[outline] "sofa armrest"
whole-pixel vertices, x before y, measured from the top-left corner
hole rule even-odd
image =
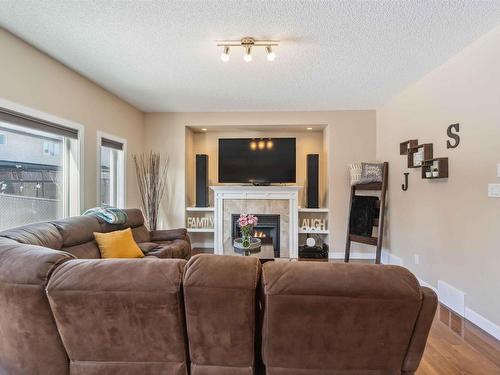
[[[423,355],[431,326],[434,319],[438,301],[436,293],[431,289],[426,287],[422,287],[422,302],[421,307],[415,326],[414,330],[402,368],[403,374],[413,374],[417,369]]]
[[[97,373],[124,372],[133,362],[135,373],[155,373],[186,374],[187,359],[185,329],[181,288],[182,274],[186,261],[178,259],[149,259],[90,259],[69,261],[57,268],[52,275],[47,286],[47,293],[57,326],[70,360],[70,372],[77,372],[93,365]]]
[[[0,238],[0,373],[11,374],[67,374],[68,363],[66,354],[58,333],[47,298],[45,291],[45,283],[51,272],[60,264],[74,258],[71,254],[39,246],[24,244],[5,238]]]
[[[12,284],[20,284],[45,285],[47,279],[51,271],[60,263],[74,258],[71,254],[35,245],[21,244],[13,240],[4,238],[0,238],[0,282]]]
[[[156,230],[150,231],[151,239],[152,242],[163,241],[172,241],[177,239],[188,240],[187,231],[187,229],[183,228],[177,228],[179,229],[163,230]]]

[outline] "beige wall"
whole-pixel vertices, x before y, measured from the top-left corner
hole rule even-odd
[[[96,131],[100,130],[128,140],[127,206],[139,206],[139,198],[131,155],[150,148],[166,153],[170,158],[169,196],[163,206],[162,225],[166,227],[185,225],[186,188],[192,193],[193,170],[185,167],[194,161],[190,155],[195,148],[195,138],[187,126],[278,125],[325,125],[323,154],[328,160],[327,178],[330,214],[331,251],[343,252],[349,190],[346,166],[350,162],[376,159],[390,161],[390,179],[388,225],[385,247],[424,280],[436,286],[437,280],[442,280],[465,292],[467,306],[500,325],[499,275],[500,261],[498,254],[500,239],[500,199],[486,198],[487,184],[500,181],[496,176],[496,164],[500,162],[500,68],[500,28],[497,28],[392,100],[377,112],[377,131],[374,111],[232,113],[153,113],[145,115],[125,102],[0,28],[0,98],[79,123],[85,127],[84,169],[84,207],[96,205]],[[410,170],[410,189],[406,192],[401,191],[402,173],[407,171],[405,158],[398,154],[399,142],[415,137],[424,142],[434,142],[435,156],[449,156],[451,178],[441,181],[426,181],[419,178],[419,170]],[[455,150],[446,150],[446,127],[455,121],[461,124],[461,145]],[[414,265],[414,254],[420,255],[420,265]]]
[[[487,183],[500,183],[496,175],[496,167],[500,160],[500,27],[477,41],[448,62],[434,71],[393,99],[377,112],[377,158],[390,161],[389,220],[387,241],[385,245],[391,253],[403,259],[404,263],[422,279],[436,287],[438,280],[442,280],[466,293],[466,306],[500,326],[500,198],[487,198]],[[427,181],[420,178],[420,169],[410,170],[410,185],[408,191],[402,192],[403,172],[407,171],[405,158],[399,155],[399,143],[416,137],[421,142],[433,142],[435,156],[449,157],[449,178],[445,180]],[[446,149],[446,129],[448,125],[456,122],[460,123],[461,144],[455,149]],[[420,255],[420,265],[414,265],[414,254]]]
[[[304,126],[299,129],[286,132],[280,131],[258,131],[238,128],[238,131],[218,131],[199,133],[194,133],[194,154],[207,154],[209,161],[209,185],[218,185],[218,138],[280,138],[289,137],[296,138],[296,185],[302,186],[306,187],[306,160],[307,154],[316,153],[320,155],[320,161],[324,159],[323,150],[323,130],[315,131],[305,131]],[[326,201],[324,192],[327,185],[326,180],[326,176],[320,172],[320,207],[326,206]],[[187,205],[194,205],[195,201],[195,196],[192,189],[186,189],[190,193],[187,197]],[[299,197],[299,205],[305,205],[305,189],[303,189]],[[195,171],[195,163],[193,159],[191,164],[186,165],[187,173],[190,173],[189,169]],[[211,191],[210,198],[210,204],[213,205],[213,195]],[[194,186],[195,181],[187,179],[189,184]]]
[[[127,195],[126,204],[130,207],[139,205],[136,179],[131,155],[142,151],[143,143],[143,113],[115,96],[9,33],[0,28],[0,98],[43,112],[79,123],[85,127],[84,154],[84,208],[93,207],[97,204],[96,190],[97,183],[96,150],[96,132],[99,130],[128,140],[127,180]]]
[[[375,110],[361,111],[301,112],[203,113],[149,113],[145,115],[146,135],[145,142],[146,148],[165,152],[170,157],[170,177],[169,196],[163,205],[162,225],[166,227],[185,226],[186,188],[186,126],[224,126],[263,125],[268,126],[291,125],[327,125],[325,133],[328,139],[324,140],[327,146],[324,153],[328,159],[328,190],[330,214],[329,219],[331,251],[344,252],[349,190],[347,164],[356,161],[374,160],[375,156]]]

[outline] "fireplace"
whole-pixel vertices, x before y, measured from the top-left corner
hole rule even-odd
[[[258,218],[258,224],[254,228],[253,237],[257,237],[260,238],[263,245],[272,245],[274,250],[274,255],[276,258],[280,257],[280,215],[264,214],[255,214]],[[238,223],[239,214],[231,214],[232,222],[232,240],[241,236],[241,232]]]

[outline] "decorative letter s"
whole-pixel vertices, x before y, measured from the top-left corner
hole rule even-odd
[[[448,149],[452,148],[456,148],[459,145],[460,141],[460,137],[457,133],[459,132],[459,123],[455,123],[457,124],[451,124],[447,129],[447,133],[448,137],[453,139],[456,142],[453,144],[448,139],[447,142],[447,147]]]

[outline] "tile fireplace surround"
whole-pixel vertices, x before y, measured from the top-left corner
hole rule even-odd
[[[223,254],[232,250],[231,232],[232,214],[250,213],[255,214],[274,214],[280,216],[280,257],[298,257],[298,192],[303,187],[297,186],[247,186],[225,185],[209,187],[214,191],[214,254]]]

